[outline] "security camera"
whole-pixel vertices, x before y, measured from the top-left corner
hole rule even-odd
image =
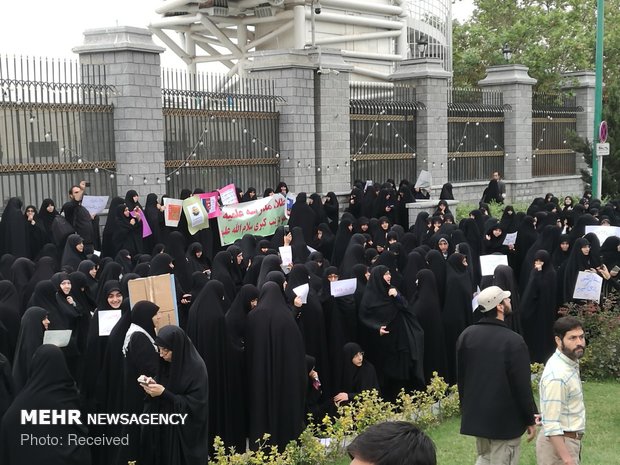
[[[314,5],[314,10],[315,14],[321,14],[322,8],[320,2],[321,1],[317,1],[319,0],[315,1],[313,7]]]

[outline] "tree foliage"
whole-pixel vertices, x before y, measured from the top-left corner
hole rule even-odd
[[[563,82],[562,73],[583,70],[594,70],[596,45],[596,18],[597,0],[474,0],[475,9],[471,18],[462,24],[455,21],[453,31],[453,55],[454,85],[460,87],[476,87],[478,82],[485,77],[488,66],[506,64],[502,51],[503,44],[507,43],[513,51],[511,62],[527,65],[530,75],[537,80],[536,91],[555,92],[560,90]],[[604,83],[603,119],[607,120],[610,130],[608,142],[611,146],[611,154],[603,159],[602,195],[616,198],[620,196],[620,137],[617,130],[620,126],[620,6],[620,0],[605,0],[604,69]],[[583,153],[587,165],[591,168],[592,142],[573,135],[569,140],[570,145],[577,153]],[[582,177],[586,183],[591,184],[591,173],[583,170]]]
[[[476,8],[471,19],[462,24],[455,22],[453,33],[453,64],[455,85],[461,87],[471,87],[484,78],[487,66],[506,64],[502,52],[502,45],[508,43],[513,52],[512,62],[529,66],[531,76],[538,80],[537,90],[546,91],[560,90],[562,72],[594,69],[596,22],[596,0],[475,0]],[[620,0],[606,0],[605,7],[605,74],[606,82],[610,82],[617,77],[620,58],[620,21]]]

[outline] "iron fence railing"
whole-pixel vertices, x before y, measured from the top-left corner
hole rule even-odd
[[[108,98],[117,91],[113,87],[106,85],[105,67],[96,65],[81,65],[77,61],[40,58],[0,56],[0,209],[4,206],[9,197],[20,196],[26,204],[39,205],[44,198],[50,197],[60,204],[66,198],[70,186],[84,179],[90,183],[89,194],[108,194],[116,191],[115,180],[108,175],[115,167],[113,123],[113,108]]]
[[[275,187],[279,179],[279,114],[276,107],[283,100],[275,94],[273,82],[267,80],[232,77],[214,74],[190,74],[185,72],[165,70],[163,74],[162,100],[165,136],[165,156],[167,171],[176,173],[167,177],[169,192],[177,192],[184,188],[200,187],[206,190],[212,190],[232,181],[240,188],[255,187],[259,190],[265,187]]]
[[[416,181],[416,112],[426,108],[416,100],[415,87],[400,84],[368,83],[351,83],[350,112],[350,142],[351,158],[350,168],[352,180],[367,179],[382,182],[389,178],[398,180],[405,179]]]
[[[534,92],[532,96],[532,176],[545,176],[568,175],[576,174],[576,154],[569,146],[567,140],[570,133],[577,131],[577,114],[584,109],[576,105],[576,97],[572,95]]]
[[[491,172],[496,171],[503,173],[505,153],[504,144],[504,111],[510,111],[510,107],[503,104],[503,96],[501,92],[476,89],[455,89],[448,90],[448,181],[453,182],[461,182],[483,180],[489,179]]]

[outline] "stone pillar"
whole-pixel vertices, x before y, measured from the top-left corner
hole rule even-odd
[[[426,110],[417,112],[417,141],[416,145],[417,171],[410,181],[415,182],[420,171],[424,169],[431,173],[433,186],[438,187],[447,182],[448,178],[448,83],[453,73],[444,70],[442,60],[427,58],[418,58],[401,61],[395,73],[390,76],[390,81],[414,85],[416,89],[416,100],[426,106]]]
[[[340,52],[329,50],[323,50],[319,53],[315,52],[310,55],[311,60],[319,65],[314,77],[315,91],[315,145],[316,155],[315,160],[317,168],[316,177],[316,191],[322,193],[330,191],[339,192],[346,192],[351,189],[350,168],[350,84],[349,79],[352,66],[345,63]]]
[[[253,63],[248,64],[248,70],[257,77],[272,80],[276,88],[276,94],[285,99],[278,107],[280,114],[280,167],[281,179],[286,182],[292,192],[307,192],[348,191],[350,187],[350,176],[349,161],[350,157],[349,86],[349,77],[351,66],[345,63],[340,52],[328,49],[257,51]]]
[[[127,190],[136,189],[143,201],[148,193],[164,194],[166,184],[164,160],[164,129],[161,98],[161,82],[160,55],[165,49],[154,44],[151,33],[146,29],[122,26],[117,27],[88,30],[84,32],[84,44],[73,49],[79,56],[81,64],[105,65],[106,84],[116,87],[116,94],[111,99],[114,109],[114,141],[116,164],[117,194],[124,197]]]
[[[575,95],[577,106],[582,107],[584,112],[578,112],[576,116],[577,122],[577,134],[582,138],[592,142],[594,127],[595,86],[596,73],[592,71],[577,71],[563,74],[565,81],[562,89]],[[584,160],[582,154],[578,154],[576,166],[578,173],[580,169],[586,169],[587,165]]]
[[[285,100],[277,106],[280,113],[279,129],[280,141],[279,151],[280,155],[280,179],[286,182],[291,192],[314,192],[316,185],[315,140],[315,107],[314,82],[315,66],[310,59],[308,50],[276,50],[257,52],[254,56],[254,61],[247,64],[247,70],[256,77],[274,82],[276,94]]]
[[[488,67],[486,78],[479,82],[480,87],[503,92],[503,103],[511,106],[512,110],[505,113],[504,128],[504,147],[506,155],[502,177],[509,181],[532,180],[532,89],[537,81],[529,76],[527,66],[512,64]]]

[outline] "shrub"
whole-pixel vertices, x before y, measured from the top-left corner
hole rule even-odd
[[[613,293],[604,300],[602,306],[593,302],[582,304],[569,303],[558,312],[562,315],[570,315],[575,316],[583,322],[587,345],[585,354],[581,361],[581,372],[584,379],[613,379],[620,380],[620,317],[617,294]]]
[[[401,391],[395,404],[383,400],[376,390],[362,392],[351,402],[338,408],[338,417],[327,416],[321,420],[320,424],[310,421],[307,427],[296,441],[290,441],[284,452],[279,453],[276,447],[268,444],[269,435],[265,434],[258,442],[258,450],[240,453],[231,448],[227,450],[220,438],[216,437],[214,443],[215,452],[210,462],[215,465],[326,465],[343,456],[351,439],[361,433],[370,426],[380,422],[400,420],[412,421],[422,428],[438,423],[444,419],[456,415],[459,411],[458,394],[455,386],[451,387],[436,373],[425,390],[409,393]]]

